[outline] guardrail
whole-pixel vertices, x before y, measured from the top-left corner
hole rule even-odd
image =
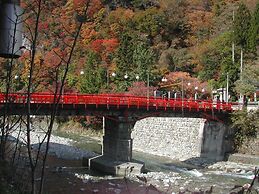
[[[137,96],[118,94],[64,94],[59,96],[59,104],[87,105],[94,105],[97,107],[101,105],[105,105],[109,107],[113,106],[118,108],[123,107],[141,109],[139,108],[151,109],[149,108],[158,109],[165,109],[163,110],[181,108],[198,111],[203,110],[218,110],[231,111],[233,110],[232,103],[216,102],[216,103],[209,100],[194,100],[178,98],[174,99],[168,99],[149,97],[150,98]],[[28,95],[24,93],[10,93],[7,97],[4,93],[0,93],[0,103],[11,103],[26,104],[28,99]],[[48,93],[32,93],[30,97],[30,103],[35,104],[53,104],[55,100],[54,94]]]

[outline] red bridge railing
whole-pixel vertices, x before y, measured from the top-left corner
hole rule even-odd
[[[192,100],[179,98],[177,99],[167,99],[151,97],[147,98],[147,97],[132,96],[112,94],[66,94],[59,96],[60,98],[59,104],[87,105],[104,106],[108,108],[113,106],[118,108],[123,107],[141,109],[145,108],[146,109],[165,109],[163,110],[181,108],[200,111],[201,110],[215,110],[232,111],[232,104],[230,103],[217,102],[217,103],[207,100]],[[24,104],[27,102],[27,94],[21,93],[12,93],[8,95],[7,100],[5,94],[0,93],[0,104],[7,102],[11,103]],[[30,103],[35,104],[50,104],[54,103],[54,94],[46,93],[31,93]]]

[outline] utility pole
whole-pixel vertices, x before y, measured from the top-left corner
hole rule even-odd
[[[242,80],[243,74],[242,76],[243,70],[243,48],[241,44],[240,59],[240,78],[241,82]],[[235,44],[233,39],[232,46],[232,62],[234,66],[235,60]],[[239,95],[239,103],[242,104],[243,104],[244,100],[244,96],[241,92]],[[235,13],[233,9],[232,19],[233,23],[234,26],[235,17]],[[234,34],[234,29],[233,32]]]
[[[229,75],[227,71],[227,79],[226,92],[226,103],[228,103],[229,89]]]
[[[182,77],[182,101],[183,103],[184,95],[184,82]]]
[[[147,99],[149,99],[149,84],[150,86],[149,79],[150,79],[149,76],[149,71],[148,69],[147,76]]]
[[[235,44],[233,39],[232,44],[232,62],[234,66],[235,60]],[[233,9],[233,14],[232,19],[234,25],[235,14]],[[234,29],[233,32],[234,34]]]
[[[108,90],[109,87],[109,71],[107,66],[106,77],[106,86]]]
[[[243,77],[243,48],[241,45],[241,51],[240,56],[241,54],[240,59],[240,79],[242,83]],[[239,100],[242,105],[243,105],[244,101],[244,96],[241,92],[240,94],[240,99]]]

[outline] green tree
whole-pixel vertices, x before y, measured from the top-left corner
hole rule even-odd
[[[115,9],[120,6],[123,7],[127,7],[131,6],[131,1],[133,0],[102,0],[103,3],[109,5],[109,6],[111,9]]]
[[[154,0],[132,0],[132,5],[137,8],[145,10],[146,9],[157,4]]]
[[[105,86],[105,71],[104,67],[100,66],[101,61],[100,57],[97,53],[93,52],[90,52],[87,57],[86,65],[84,69],[84,74],[80,76],[78,86],[80,92],[83,93],[99,93],[102,88],[102,86]]]
[[[136,26],[136,29],[141,33],[146,35],[150,40],[152,43],[154,37],[161,33],[166,25],[166,18],[164,12],[156,8],[149,8],[144,11],[140,11],[136,13],[135,17],[133,18]]]
[[[238,79],[239,65],[238,63],[233,64],[231,56],[232,52],[231,51],[232,33],[230,32],[226,32],[216,37],[205,45],[206,46],[204,50],[200,55],[200,60],[203,65],[203,68],[198,74],[202,81],[211,80],[210,83],[212,83],[212,88],[226,87],[226,77],[227,73],[229,74],[230,92],[234,86],[234,82]]]
[[[235,144],[235,148],[238,150],[240,147],[245,141],[246,140],[248,140],[252,138],[256,138],[257,135],[259,131],[259,110],[253,111],[247,111],[245,108],[244,110],[238,111],[232,114],[231,119],[233,123],[233,127],[236,129],[234,142]]]
[[[256,47],[259,43],[259,3],[257,3],[256,8],[253,14],[251,21],[251,25],[249,31],[249,37],[248,41],[249,47],[254,53],[256,51]]]
[[[249,31],[250,27],[251,15],[249,10],[244,3],[240,3],[236,14],[235,13],[234,28],[234,37],[235,43],[241,46],[241,48],[247,48],[248,44]]]
[[[118,49],[116,55],[117,73],[121,73],[124,74],[128,72],[126,71],[131,71],[134,67],[132,66],[133,62],[134,43],[134,36],[126,32],[124,32],[121,36],[120,40],[120,44]]]
[[[133,53],[133,64],[137,66],[137,67],[134,71],[135,74],[139,75],[142,80],[148,77],[147,73],[148,74],[150,75],[151,70],[152,70],[155,59],[155,54],[152,50],[152,49],[148,47],[149,46],[143,43],[138,43],[140,44],[136,44]]]
[[[259,65],[254,64],[252,65],[246,66],[246,67],[243,72],[242,79],[239,79],[235,84],[235,90],[239,93],[241,93],[245,95],[249,95],[254,93],[259,86]]]
[[[134,81],[136,81],[136,76],[139,76],[139,80],[146,81],[149,75],[150,80],[153,80],[153,76],[152,71],[154,67],[154,64],[156,60],[156,55],[150,47],[146,42],[146,41],[136,37],[136,35],[125,32],[121,37],[120,45],[117,51],[116,64],[116,77],[114,78],[114,82],[117,86],[117,91],[125,91],[130,86],[131,86]],[[127,74],[128,78],[124,80],[124,76]]]

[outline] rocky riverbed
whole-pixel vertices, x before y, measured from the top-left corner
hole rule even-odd
[[[158,189],[157,193],[161,192],[166,193],[176,193],[188,191],[201,193],[207,191],[208,194],[212,188],[213,193],[230,193],[230,190],[236,185],[245,185],[246,183],[250,183],[254,176],[253,174],[256,164],[244,164],[227,161],[214,163],[205,159],[198,159],[188,160],[188,163],[181,166],[177,165],[172,161],[171,162],[160,160],[156,160],[156,156],[152,156],[152,159],[146,159],[152,161],[153,163],[149,169],[149,172],[136,175],[131,175],[127,177],[133,190],[143,188],[138,191],[146,191],[147,188],[154,193]],[[87,193],[85,188],[88,184],[96,183],[97,185],[104,181],[107,186],[110,190],[104,193],[127,193],[127,184],[125,184],[125,180],[120,179],[110,176],[97,175],[83,169],[78,171],[70,171],[68,166],[62,166],[62,165],[55,169],[59,169],[59,173],[65,173],[70,175],[69,182],[73,182],[72,177],[77,180],[81,180],[81,182],[85,187],[81,185],[78,189],[83,193]],[[49,154],[63,160],[82,160],[83,156],[88,158],[96,156],[97,154],[91,151],[79,148],[74,146],[77,142],[71,139],[57,136],[58,135],[51,135]],[[40,141],[44,139],[44,132],[31,131],[31,140],[34,149],[37,149]],[[25,142],[26,138],[25,133],[20,133],[19,138],[20,140]],[[100,189],[95,187],[92,192],[96,193],[100,193]],[[18,139],[18,133],[13,133],[12,136]],[[156,168],[152,169],[152,166],[160,166],[159,171]],[[255,187],[259,192],[259,186],[257,185]],[[131,184],[134,182],[138,184]]]

